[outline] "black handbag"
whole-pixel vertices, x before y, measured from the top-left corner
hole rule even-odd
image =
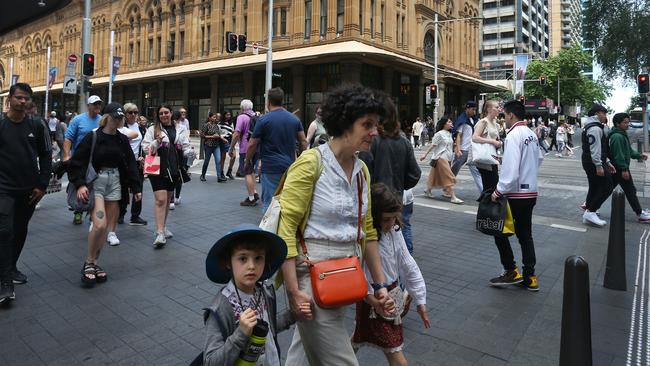
[[[70,181],[66,189],[67,197],[67,204],[76,212],[90,212],[94,207],[94,192],[93,183],[97,178],[97,174],[92,164],[93,157],[96,140],[96,131],[93,131],[91,150],[85,180],[89,192],[87,201],[79,200],[77,196],[77,190]]]

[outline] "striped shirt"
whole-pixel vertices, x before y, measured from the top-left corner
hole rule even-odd
[[[221,129],[221,133],[223,137],[227,139],[229,143],[231,142],[234,129],[231,123],[226,122],[224,121],[220,121],[219,123],[218,121],[219,126]]]

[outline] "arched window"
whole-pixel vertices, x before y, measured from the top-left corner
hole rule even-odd
[[[184,7],[185,9],[185,4],[186,3],[182,2],[179,4],[180,22],[184,22],[185,20],[185,14]]]
[[[172,5],[170,9],[170,25],[173,26],[175,25],[176,17],[176,6],[174,5]]]
[[[425,35],[424,40],[424,44],[423,44],[425,59],[429,62],[434,63],[435,61],[435,43],[433,34],[431,32],[427,32]]]
[[[154,13],[152,9],[149,13],[148,24],[150,30],[153,29],[154,25]]]
[[[132,16],[129,20],[130,27],[130,31],[132,34],[135,28],[135,22],[133,17]]]

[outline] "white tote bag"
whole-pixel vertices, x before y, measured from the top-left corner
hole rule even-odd
[[[278,228],[281,209],[280,206],[280,195],[278,195],[273,197],[259,225],[261,229],[277,234]]]
[[[472,163],[477,164],[495,165],[499,165],[499,161],[496,159],[497,153],[496,147],[494,145],[486,143],[472,143],[472,149],[471,153],[472,157]]]

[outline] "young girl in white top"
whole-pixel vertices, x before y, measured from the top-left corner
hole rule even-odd
[[[353,345],[356,349],[362,345],[370,345],[380,348],[385,354],[390,365],[407,365],[406,360],[402,351],[404,343],[402,324],[402,316],[408,309],[411,300],[415,302],[416,308],[426,328],[430,328],[430,324],[426,308],[426,286],[418,265],[409,253],[400,228],[400,218],[402,211],[402,199],[394,194],[383,182],[372,185],[372,207],[373,223],[379,234],[379,248],[383,271],[386,281],[385,285],[396,304],[395,315],[385,314],[380,304],[370,292],[365,301],[356,304],[356,325],[352,340]],[[367,279],[371,278],[368,268],[364,265]],[[407,297],[402,289],[408,291]]]

